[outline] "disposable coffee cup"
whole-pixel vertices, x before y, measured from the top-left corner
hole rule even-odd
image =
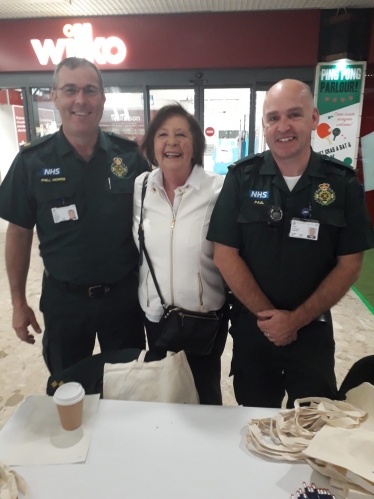
[[[85,391],[81,384],[74,382],[70,382],[60,386],[56,391],[53,397],[53,399],[57,407],[61,423],[63,429],[70,431],[78,429],[82,425],[83,407],[83,400],[85,395]]]

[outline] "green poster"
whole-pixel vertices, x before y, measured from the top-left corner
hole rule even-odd
[[[319,124],[314,136],[313,147],[316,152],[332,156],[354,167],[356,166],[358,138],[360,129],[362,101],[366,66],[366,62],[356,62],[344,60],[334,62],[318,64],[316,72],[315,100],[320,116]]]

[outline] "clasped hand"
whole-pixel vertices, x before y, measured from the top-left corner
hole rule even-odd
[[[289,344],[296,340],[298,328],[295,322],[293,313],[289,311],[273,309],[260,312],[257,313],[258,320],[257,325],[267,338],[277,346],[284,346]]]

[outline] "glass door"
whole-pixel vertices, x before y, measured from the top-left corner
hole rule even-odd
[[[35,134],[36,138],[55,133],[61,125],[61,120],[59,112],[54,106],[51,97],[51,88],[31,88],[32,98],[32,103],[34,112],[35,128]]]
[[[134,92],[118,87],[110,87],[105,89],[106,100],[103,114],[100,124],[101,129],[106,132],[112,132],[140,143],[144,134],[144,103],[143,92]],[[56,132],[61,127],[61,118],[59,112],[55,107],[51,98],[51,88],[33,88],[32,90],[36,137],[39,137]]]
[[[145,133],[144,102],[143,92],[130,92],[124,89],[111,87],[105,90],[106,99],[103,116],[101,121],[100,126],[103,131],[115,133],[135,141],[140,144]]]
[[[149,90],[150,117],[150,121],[162,106],[178,103],[191,114],[195,116],[195,92],[194,88],[184,88],[162,89],[153,89],[155,88]]]
[[[4,178],[14,158],[19,151],[20,147],[28,141],[24,103],[24,94],[22,89],[9,88],[5,89],[0,89],[0,132],[2,151],[0,166],[0,183]]]
[[[263,152],[269,149],[266,143],[262,125],[263,105],[265,97],[267,90],[256,90],[256,102],[255,125],[255,135],[254,152],[255,154]]]
[[[251,88],[204,88],[204,131],[207,145],[204,157],[204,168],[211,171],[224,175],[227,173],[228,166],[239,159],[248,155],[249,141],[249,124],[250,108]]]

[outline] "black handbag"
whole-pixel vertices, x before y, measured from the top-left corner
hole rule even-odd
[[[160,321],[160,333],[155,343],[156,347],[165,350],[176,352],[183,350],[187,353],[195,355],[209,355],[213,347],[221,322],[223,314],[221,310],[204,313],[190,311],[171,305],[167,306],[164,301],[145,245],[143,225],[143,206],[148,180],[148,176],[146,176],[143,183],[141,199],[141,210],[139,227],[138,232],[139,240],[140,266],[142,263],[144,254],[162,305],[164,309],[164,313]]]

